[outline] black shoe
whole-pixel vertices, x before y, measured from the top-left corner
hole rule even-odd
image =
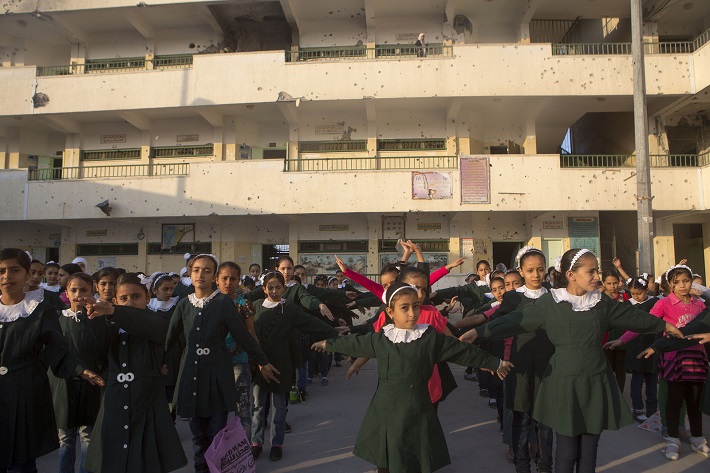
[[[292,428],[289,423],[285,422],[285,433],[291,433],[292,429]],[[276,448],[275,446],[274,448]],[[273,452],[273,449],[272,450]]]
[[[269,458],[272,461],[276,461],[281,460],[283,455],[282,448],[281,446],[272,446],[270,451]]]
[[[489,392],[488,389],[484,388],[481,388],[479,391],[480,396],[483,397],[487,397],[489,396]]]
[[[251,449],[252,455],[255,461],[258,458],[261,453],[262,453],[263,449],[261,445],[252,445]]]

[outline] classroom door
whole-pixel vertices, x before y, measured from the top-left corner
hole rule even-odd
[[[548,267],[553,265],[555,258],[560,257],[564,254],[564,244],[563,239],[542,239],[542,251],[546,258]]]
[[[501,263],[505,265],[507,269],[515,269],[515,258],[518,252],[523,246],[524,242],[504,241],[506,242],[492,242],[492,251],[493,261],[489,261],[492,265],[492,270],[495,269],[495,266]]]

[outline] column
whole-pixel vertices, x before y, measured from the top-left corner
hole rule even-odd
[[[295,215],[288,218],[289,222],[289,254],[294,261],[294,264],[298,264],[298,254],[299,232],[299,224],[298,220]]]
[[[488,212],[473,212],[471,215],[472,221],[474,244],[471,263],[467,266],[470,272],[474,272],[476,262],[482,259],[492,262],[493,257],[492,250],[492,241],[490,237],[490,219],[489,215],[494,215]]]
[[[367,213],[368,227],[368,253],[367,262],[368,268],[367,272],[370,274],[379,274],[380,270],[379,245],[379,239],[381,234],[382,216],[379,214],[371,214]]]
[[[67,134],[65,140],[65,147],[63,155],[63,167],[79,167],[81,163],[80,160],[80,135],[76,134]]]
[[[9,158],[7,149],[8,141],[5,136],[0,136],[0,169],[8,169],[9,162]]]
[[[660,219],[655,219],[655,234],[653,239],[654,249],[654,270],[656,276],[660,275],[665,272],[668,268],[676,264],[674,243],[673,228],[672,222],[667,219]]]
[[[475,112],[469,112],[469,138],[470,154],[481,154],[485,153],[484,146],[485,127],[483,117],[479,114]]]
[[[59,259],[58,263],[63,264],[70,263],[76,256],[76,230],[71,227],[61,227],[61,244],[59,250]]]
[[[523,150],[521,150],[522,154],[531,155],[537,155],[536,134],[536,125],[534,117],[528,117],[525,125],[526,127],[526,135],[525,139],[523,143]]]
[[[141,131],[141,152],[140,154],[141,164],[149,165],[152,164],[151,153],[151,131]]]
[[[235,117],[234,135],[235,159],[242,159],[241,147],[246,146],[249,150],[258,144],[259,130],[259,126],[258,122],[240,117]],[[252,157],[250,151],[247,156]]]
[[[153,61],[155,57],[155,41],[152,39],[147,39],[146,42],[145,65],[146,70],[154,70],[155,66]]]
[[[213,153],[215,161],[223,161],[224,159],[223,151],[224,133],[224,126],[214,127],[213,144]]]
[[[236,137],[236,116],[225,116],[224,119],[223,144],[223,152],[224,160],[229,161],[233,161],[237,159],[238,155],[238,151]]]
[[[449,261],[450,263],[458,259],[468,255],[461,255],[461,244],[462,228],[466,223],[461,221],[464,214],[460,213],[455,213],[449,221]],[[461,274],[461,268],[466,266],[466,262],[465,264],[451,270],[455,274]]]
[[[84,66],[86,59],[86,45],[83,43],[73,43],[71,49],[70,64],[75,67],[72,67],[72,74],[85,74]]]
[[[705,276],[704,281],[707,287],[707,280],[710,275],[710,223],[705,222],[702,226],[703,238],[703,243],[704,273]]]
[[[7,134],[6,160],[8,169],[19,169],[21,164],[20,145],[20,127],[12,127],[7,129]]]

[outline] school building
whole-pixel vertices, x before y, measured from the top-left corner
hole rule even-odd
[[[365,273],[377,273],[384,261],[396,259],[398,238],[417,240],[435,265],[468,255],[463,274],[480,258],[510,266],[520,245],[535,244],[551,259],[570,247],[585,246],[597,252],[605,269],[617,255],[630,273],[636,269],[636,189],[632,101],[633,89],[629,1],[613,0],[204,0],[7,0],[0,17],[0,244],[28,248],[38,259],[67,262],[77,255],[85,257],[93,268],[107,264],[148,271],[180,269],[184,252],[212,252],[222,260],[265,264],[286,251],[314,272],[334,272],[334,252]],[[703,277],[710,268],[710,1],[644,1],[644,42],[654,218],[655,273],[659,274],[682,257]],[[425,34],[423,47],[414,46],[421,32]]]

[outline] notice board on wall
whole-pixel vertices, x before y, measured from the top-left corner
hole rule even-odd
[[[462,156],[460,160],[461,196],[461,204],[490,203],[490,181],[489,162],[488,157]]]
[[[597,217],[569,217],[568,220],[570,243],[570,248],[586,248],[593,252],[595,256],[600,257],[599,249],[600,245],[599,240],[599,226]]]

